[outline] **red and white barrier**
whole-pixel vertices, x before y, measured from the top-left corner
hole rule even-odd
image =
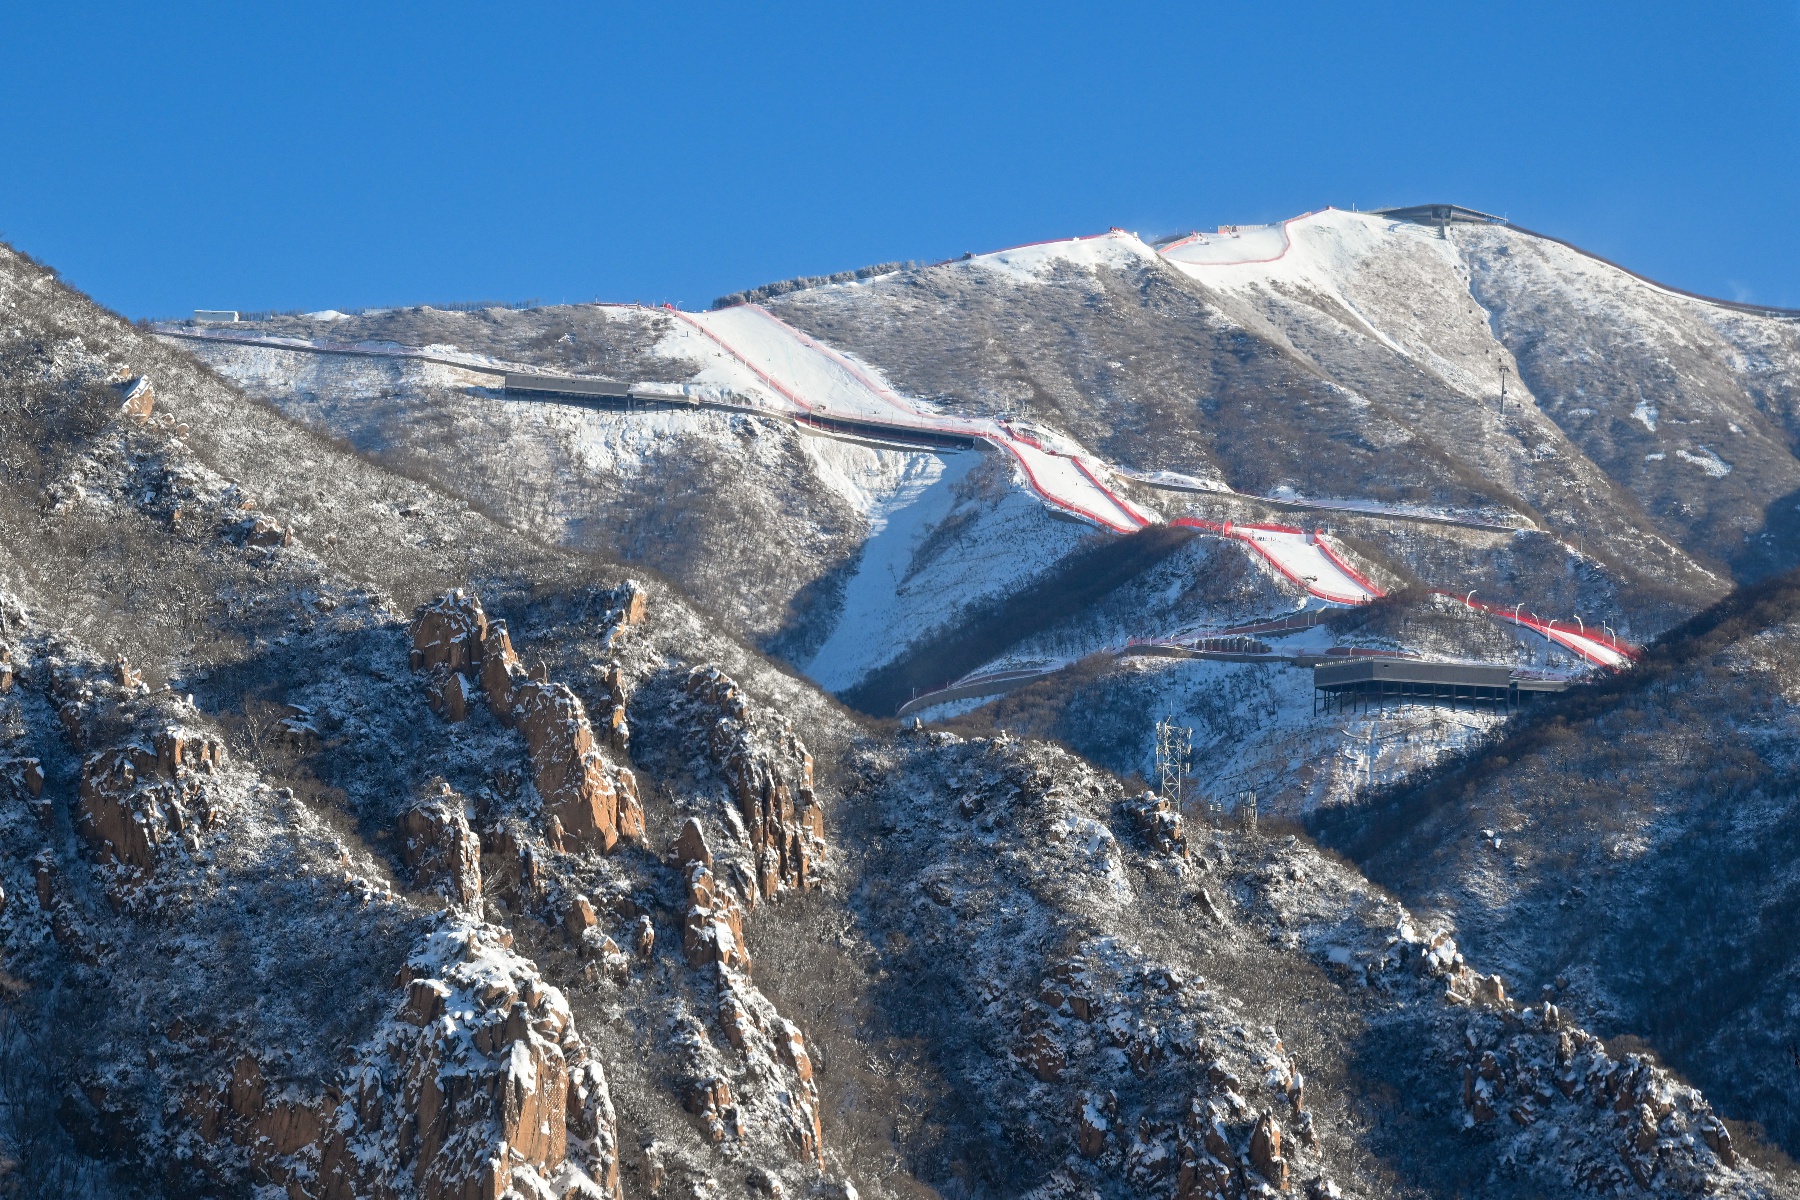
[[[669,308],[671,315],[699,332],[779,398],[805,414],[880,426],[896,431],[979,438],[1008,453],[1019,466],[1029,486],[1046,503],[1114,532],[1131,533],[1151,523],[1153,519],[1115,493],[1080,456],[1059,452],[993,419],[942,416],[919,409],[846,357],[752,304],[706,313],[688,313]]]

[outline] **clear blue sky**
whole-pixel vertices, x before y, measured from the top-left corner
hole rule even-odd
[[[1448,200],[1508,215],[1683,288],[1800,307],[1800,3],[1228,4],[618,4],[55,4],[0,0],[0,234],[127,316],[178,314],[194,307],[301,308],[498,298],[669,300],[692,307],[747,285],[895,259],[931,259],[1119,225],[1144,233],[1277,219],[1310,209]]]

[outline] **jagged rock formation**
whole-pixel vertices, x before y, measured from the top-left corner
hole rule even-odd
[[[1634,1181],[1637,1186],[1704,1195],[1718,1166],[1730,1168],[1738,1162],[1730,1134],[1702,1096],[1639,1053],[1613,1057],[1597,1037],[1569,1025],[1553,1003],[1519,1010],[1496,1001],[1464,1031],[1469,1050],[1463,1073],[1462,1102],[1470,1126],[1505,1119],[1524,1130],[1553,1117],[1556,1095],[1612,1115],[1589,1144],[1577,1147],[1570,1170],[1577,1183],[1598,1190],[1626,1190]]]
[[[1133,818],[1139,832],[1150,844],[1164,853],[1183,857],[1187,855],[1185,820],[1176,806],[1169,800],[1152,793],[1146,793],[1123,802],[1125,809]]]
[[[123,415],[145,421],[152,416],[156,397],[154,388],[148,379],[142,376],[134,377],[127,376],[116,385],[121,395],[120,411]]]
[[[644,835],[643,813],[632,771],[611,765],[599,751],[582,701],[567,686],[524,675],[503,621],[490,624],[478,600],[459,589],[420,609],[412,627],[413,669],[427,673],[427,697],[434,710],[453,723],[466,718],[476,678],[480,677],[495,717],[523,734],[547,821],[555,821],[559,841],[567,839],[577,847],[609,852],[621,841],[641,842]],[[634,592],[634,610],[640,622],[643,615],[642,592]]]
[[[743,934],[744,914],[741,906],[730,891],[721,887],[710,869],[697,860],[687,864],[685,870],[688,899],[688,907],[683,929],[683,947],[689,963],[695,966],[710,964],[732,967],[748,975],[751,969],[751,960]]]
[[[186,831],[191,823],[208,828],[214,819],[205,795],[201,773],[210,773],[222,762],[221,743],[173,724],[112,749],[95,753],[83,765],[80,787],[79,826],[98,856],[144,874],[153,871],[159,846]]]
[[[783,890],[815,888],[824,848],[823,815],[813,787],[813,758],[787,722],[757,715],[736,683],[714,665],[691,670],[686,683],[687,694],[699,706],[705,726],[705,752],[725,781],[735,806],[733,826],[741,831],[754,888],[747,898],[775,899]]]
[[[152,696],[139,674],[122,656],[108,670],[83,659],[55,659],[50,663],[51,695],[70,743],[85,754],[81,767],[75,823],[96,859],[119,869],[122,878],[140,879],[151,875],[169,846],[182,843],[195,848],[198,834],[213,827],[216,819],[209,783],[224,763],[225,749],[218,737],[191,727],[195,715],[168,693]],[[23,790],[35,799],[43,794],[43,766],[34,758],[14,759],[14,771]]]
[[[454,904],[475,907],[477,916],[482,889],[480,838],[471,829],[463,809],[464,800],[452,792],[446,783],[440,793],[408,808],[400,814],[401,856],[421,887],[440,887]]]
[[[224,1139],[244,1148],[257,1173],[303,1200],[346,1200],[367,1195],[415,1195],[421,1200],[470,1200],[503,1196],[618,1197],[619,1153],[616,1120],[604,1072],[575,1030],[567,1002],[527,961],[509,952],[511,935],[492,927],[454,923],[434,934],[407,960],[401,1001],[371,1042],[359,1048],[345,1085],[310,1099],[271,1087],[255,1057],[242,1056],[217,1092],[191,1099],[186,1113],[204,1141]]]
[[[411,660],[413,669],[427,673],[427,698],[434,712],[453,723],[466,719],[473,694],[472,682],[479,674],[489,624],[479,603],[459,589],[422,608],[414,619]]]

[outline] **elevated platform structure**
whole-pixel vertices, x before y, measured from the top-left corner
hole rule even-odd
[[[1509,223],[1506,218],[1451,204],[1427,204],[1373,210],[1370,215],[1385,217],[1390,219],[1434,226],[1453,224],[1481,224],[1500,225]]]
[[[1345,661],[1318,664],[1314,668],[1315,712],[1384,706],[1389,703],[1422,704],[1514,710],[1547,695],[1567,690],[1568,679],[1524,675],[1507,666],[1422,661],[1402,658],[1359,657]]]

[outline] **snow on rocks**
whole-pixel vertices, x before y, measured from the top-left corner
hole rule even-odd
[[[559,843],[566,839],[576,846],[609,853],[620,841],[640,842],[644,834],[643,813],[633,772],[609,762],[599,748],[582,702],[566,685],[524,674],[503,622],[489,623],[478,599],[458,590],[422,607],[412,624],[413,668],[427,673],[427,697],[447,720],[465,717],[475,678],[480,677],[496,719],[517,728],[525,740],[536,790]],[[629,589],[616,618],[626,624],[642,622],[644,610],[641,588]],[[617,746],[622,704],[610,725]]]
[[[225,762],[222,740],[191,725],[194,716],[167,694],[153,695],[122,656],[107,670],[84,660],[52,660],[50,695],[72,743],[84,752],[75,825],[96,858],[118,869],[120,880],[148,878],[172,846],[197,847],[199,835],[217,823],[214,777]],[[25,788],[41,795],[44,773],[36,760],[21,761],[17,769]]]
[[[471,908],[478,917],[481,909],[482,878],[480,861],[481,843],[464,814],[464,801],[444,784],[440,793],[404,810],[398,820],[402,861],[413,870],[419,886],[440,887],[451,902]]]
[[[189,1101],[187,1116],[209,1143],[223,1136],[246,1149],[257,1172],[296,1195],[316,1198],[408,1194],[429,1200],[501,1195],[618,1196],[619,1149],[614,1112],[605,1074],[578,1034],[562,992],[546,984],[531,963],[511,952],[511,934],[495,927],[454,919],[426,939],[407,961],[391,1016],[344,1071],[345,1084],[312,1097],[272,1088],[254,1056],[241,1056],[229,1081],[211,1096]]]
[[[1404,908],[1371,896],[1363,914],[1346,913],[1332,867],[1298,846],[1290,846],[1263,869],[1257,906],[1354,989],[1381,998],[1370,1018],[1432,1031],[1454,1076],[1461,1123],[1467,1134],[1495,1145],[1505,1170],[1561,1187],[1622,1194],[1639,1188],[1666,1195],[1757,1194],[1757,1181],[1732,1174],[1737,1164],[1728,1133],[1699,1092],[1680,1083],[1642,1054],[1614,1055],[1554,1005],[1520,1006],[1498,975],[1483,975],[1466,962],[1450,929],[1422,930]],[[1391,922],[1381,938],[1381,913]]]
[[[684,691],[693,705],[692,736],[704,739],[705,754],[723,780],[731,803],[719,814],[738,835],[737,849],[728,866],[749,902],[774,899],[784,891],[816,889],[825,851],[823,812],[814,790],[812,757],[787,720],[759,713],[735,682],[715,666],[695,667],[688,675]]]

